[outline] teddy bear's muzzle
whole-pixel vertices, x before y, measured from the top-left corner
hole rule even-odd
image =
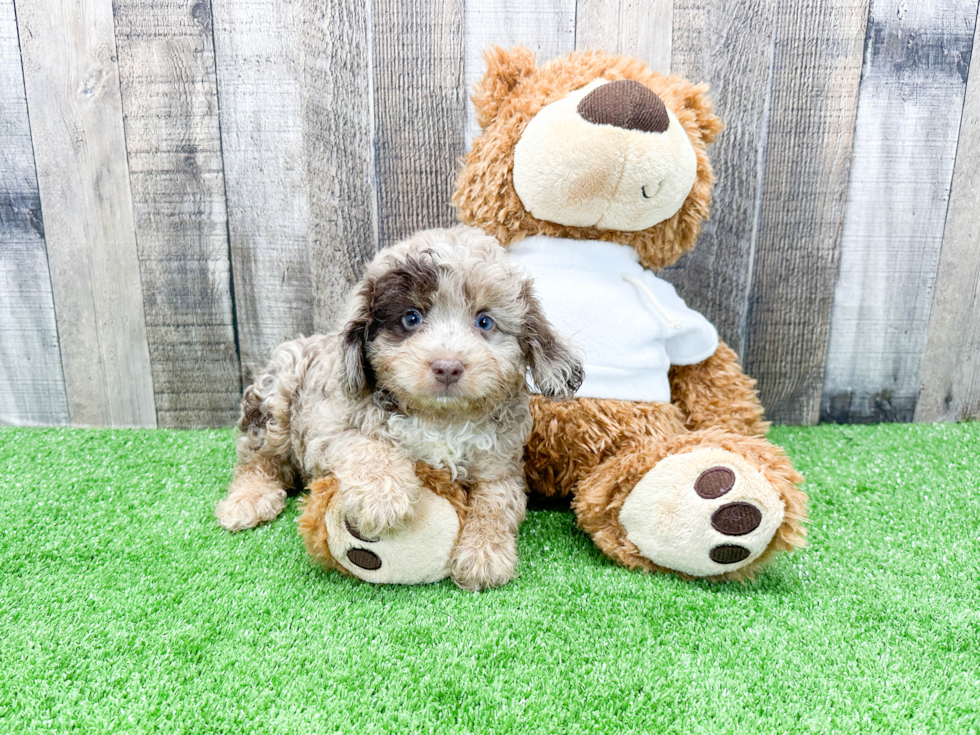
[[[541,109],[527,125],[514,150],[513,178],[515,191],[525,207],[537,219],[573,227],[595,227],[602,230],[640,231],[672,217],[682,206],[692,188],[697,174],[697,158],[685,129],[657,94],[635,80],[599,80]]]

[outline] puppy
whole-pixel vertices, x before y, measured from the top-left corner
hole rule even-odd
[[[268,367],[243,394],[238,462],[228,494],[215,510],[219,521],[228,530],[241,530],[275,518],[284,508],[287,487],[328,475],[336,478],[345,521],[360,534],[370,538],[403,528],[411,519],[422,488],[414,470],[415,461],[446,469],[468,491],[467,516],[451,559],[452,577],[459,586],[473,590],[502,585],[515,575],[517,529],[525,514],[524,445],[531,428],[527,370],[543,395],[553,398],[570,398],[582,382],[582,360],[577,351],[553,332],[533,294],[531,282],[494,239],[471,227],[426,231],[378,253],[350,299],[347,322],[340,332],[290,341],[276,348]]]

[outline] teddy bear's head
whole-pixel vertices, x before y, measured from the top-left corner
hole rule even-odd
[[[701,224],[709,212],[713,174],[705,149],[722,127],[706,96],[706,87],[654,72],[637,60],[595,52],[576,52],[538,67],[532,52],[520,46],[508,51],[495,47],[486,52],[487,74],[475,87],[473,99],[482,133],[475,139],[453,197],[463,222],[479,227],[506,246],[531,234],[631,244],[645,267],[656,270],[671,264],[694,245]]]

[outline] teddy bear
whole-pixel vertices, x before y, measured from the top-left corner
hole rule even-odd
[[[803,479],[782,450],[765,439],[768,426],[752,380],[742,372],[736,352],[720,341],[714,326],[680,299],[672,286],[654,275],[692,248],[709,211],[714,177],[706,149],[722,128],[703,86],[655,72],[638,60],[594,51],[576,52],[538,66],[531,50],[518,47],[486,51],[487,72],[472,94],[480,129],[458,178],[453,200],[461,221],[496,237],[535,279],[535,289],[551,322],[585,349],[585,381],[573,400],[533,399],[534,428],[526,447],[526,478],[532,495],[569,497],[579,524],[604,554],[625,567],[718,581],[750,579],[778,554],[804,545],[807,497],[800,487]]]

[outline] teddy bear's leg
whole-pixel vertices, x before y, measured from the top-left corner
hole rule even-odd
[[[302,512],[298,523],[299,531],[310,554],[326,567],[371,583],[415,584],[439,581],[451,574],[451,554],[457,541],[466,511],[466,492],[444,472],[419,464],[416,469],[422,487],[415,515],[405,527],[389,531],[375,538],[365,534],[345,515],[340,498],[340,483],[332,476],[321,477],[310,484],[310,494],[302,501]]]
[[[691,431],[713,428],[725,429],[729,432],[746,436],[765,436],[769,423],[764,419],[763,410],[755,389],[756,381],[743,373],[737,354],[724,343],[720,342],[714,354],[702,362],[692,365],[672,366],[669,373],[672,401],[680,410],[684,417],[684,426]]]
[[[602,462],[616,454],[622,446],[644,437],[662,441],[685,431],[683,414],[677,406],[670,404],[584,398],[562,401],[550,400],[536,394],[531,401],[533,427],[525,448],[525,478],[532,494],[562,497],[572,495],[581,481],[590,475]]]
[[[625,566],[656,571],[672,571],[713,580],[750,578],[779,552],[804,545],[807,496],[796,486],[803,480],[782,451],[761,438],[740,436],[716,429],[681,434],[662,442],[643,438],[622,448],[580,483],[572,504],[580,523],[604,553]]]

